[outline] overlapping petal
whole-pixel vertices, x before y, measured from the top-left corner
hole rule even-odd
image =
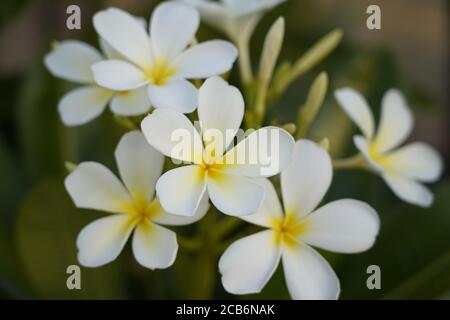
[[[327,152],[322,148],[313,142],[306,140],[300,140],[295,143],[293,154],[288,165],[281,173],[281,185],[284,208],[286,213],[295,213],[298,218],[304,217],[315,209],[324,196],[330,185],[332,176],[332,167],[331,160]]]
[[[350,88],[343,88],[335,91],[335,96],[336,98],[342,108],[361,130],[367,139],[371,139],[374,134],[374,120],[372,112],[364,97],[356,91]]]
[[[119,60],[104,60],[93,65],[92,70],[96,83],[103,87],[118,91],[133,90],[142,87],[148,83],[147,77],[143,71],[135,66],[125,61]]]
[[[206,176],[204,171],[198,165],[189,165],[170,170],[163,174],[159,179],[156,186],[157,194],[160,200],[162,207],[168,212],[174,214],[186,216],[194,216],[204,195],[206,188]]]
[[[145,200],[149,201],[153,198],[156,182],[162,172],[164,163],[164,156],[159,152],[147,143],[142,133],[138,131],[133,131],[124,135],[121,139],[116,149],[115,154],[116,160],[122,180],[135,201]]]
[[[242,216],[252,214],[258,211],[264,197],[264,188],[260,185],[247,178],[224,173],[217,171],[210,171],[208,174],[207,185],[208,193],[211,201],[217,209],[226,214],[234,216]]]
[[[423,207],[430,207],[433,201],[434,197],[430,190],[422,184],[413,180],[413,179],[394,174],[384,173],[382,176],[385,181],[394,193],[401,199],[407,202]]]
[[[203,148],[202,141],[198,132],[186,116],[175,111],[167,109],[156,109],[152,114],[147,116],[141,123],[142,131],[150,145],[151,145],[165,155],[172,158],[187,162],[200,164],[202,161]]]
[[[334,300],[338,298],[340,291],[340,283],[335,273],[327,261],[318,253],[315,250],[304,244],[300,244],[296,247],[284,248],[282,255],[282,262],[287,286],[290,294],[293,299],[302,300]]]
[[[201,79],[224,73],[230,70],[237,57],[238,52],[235,46],[230,43],[231,42],[220,40],[211,40],[194,46],[188,49],[179,56],[174,62],[174,64],[178,71],[178,76],[190,79]]]
[[[138,89],[120,92],[116,92],[114,97],[112,99],[110,105],[111,110],[116,114],[124,116],[134,116],[144,114],[150,110],[151,104],[147,93],[147,89],[144,87]]]
[[[141,23],[135,17],[124,11],[116,8],[111,8],[98,12],[93,19],[94,26],[98,34],[110,44],[114,49],[134,63],[144,69],[145,69],[153,65],[153,57],[150,40],[148,35],[142,27]]]
[[[198,98],[198,91],[192,83],[182,78],[171,78],[169,82],[163,85],[149,85],[148,89],[148,93],[153,106],[157,108],[171,109],[183,113],[190,113],[196,110]]]
[[[58,44],[57,47],[44,57],[44,62],[46,66],[54,76],[66,79],[67,80],[80,83],[93,83],[94,79],[91,69],[91,66],[103,59],[100,53],[93,47],[83,42],[75,40],[67,40]]]
[[[223,156],[218,162],[221,166],[221,170],[227,173],[251,177],[267,177],[272,176],[278,173],[287,166],[291,158],[294,144],[294,138],[286,131],[277,127],[264,127],[251,133]]]
[[[391,88],[384,96],[382,102],[381,118],[377,134],[374,142],[377,150],[381,153],[391,150],[403,143],[410,134],[413,127],[413,116],[402,94],[397,90]]]
[[[127,191],[123,185],[109,169],[102,165],[94,162],[83,162],[77,166],[75,170],[65,179],[65,187],[77,207],[104,211],[116,213],[120,213],[124,212],[124,205],[131,203],[131,199]]]
[[[119,214],[98,219],[92,222],[82,229],[77,238],[78,258],[80,264],[86,267],[97,267],[108,263],[116,259],[122,250],[135,225],[129,215],[123,214]]]
[[[200,23],[200,17],[197,11],[193,8],[187,5],[177,2],[165,2],[156,7],[156,8],[153,12],[150,23],[150,36],[152,41],[154,52],[156,57],[165,57],[170,61],[184,50],[193,39]]]
[[[72,90],[62,97],[58,105],[58,111],[64,124],[68,126],[75,126],[84,124],[99,116],[103,112],[114,93],[112,91],[95,86],[87,86]]]
[[[233,140],[242,122],[244,114],[244,102],[241,92],[235,87],[230,85],[220,77],[213,77],[206,80],[199,91],[199,101],[198,112],[203,138],[205,145],[213,144],[211,146],[215,153],[214,158],[221,157],[226,149]]]
[[[132,244],[133,253],[137,261],[143,266],[150,269],[160,269],[170,267],[174,262],[177,254],[178,246],[175,233],[170,230],[152,223],[147,220],[143,220],[137,225],[133,235]]]
[[[378,233],[380,224],[378,216],[375,210],[364,202],[351,199],[344,199],[329,203],[315,211],[306,218],[307,230],[300,238],[305,242],[313,246],[330,251],[345,253],[355,253],[364,251],[372,247]]]
[[[224,253],[220,259],[219,264],[219,270],[222,276],[222,284],[227,291],[234,294],[247,294],[260,292],[275,271],[278,265],[280,257],[280,248],[275,244],[273,231],[267,230],[241,239],[233,243]]]

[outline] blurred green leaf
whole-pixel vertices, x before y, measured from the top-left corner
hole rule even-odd
[[[76,236],[83,226],[99,216],[94,214],[87,214],[81,210],[75,208],[65,191],[61,179],[48,179],[38,183],[26,198],[21,208],[17,226],[17,247],[22,263],[37,297],[41,298],[76,299],[112,299],[123,298],[123,284],[124,276],[118,260],[106,266],[95,269],[81,268],[81,290],[68,290],[66,286],[67,277],[66,270],[69,265],[77,265],[76,250]]]
[[[401,203],[398,208],[384,213],[381,226],[381,232],[374,247],[367,253],[349,256],[339,266],[337,270],[342,283],[342,298],[421,299],[429,299],[438,297],[450,289],[450,217],[448,210],[450,206],[450,182],[447,181],[439,187],[435,195],[437,200],[431,209],[424,209]],[[381,290],[368,290],[366,286],[367,275],[366,268],[374,264],[381,268]]]

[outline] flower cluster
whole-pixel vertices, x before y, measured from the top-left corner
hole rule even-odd
[[[149,269],[166,268],[174,263],[178,249],[177,235],[165,226],[180,226],[195,223],[208,213],[221,212],[225,214],[209,232],[223,228],[222,221],[247,222],[267,229],[233,242],[220,257],[218,267],[224,288],[233,295],[260,292],[276,269],[281,259],[289,292],[293,299],[337,299],[340,292],[339,280],[329,264],[313,247],[341,253],[356,253],[371,249],[379,232],[380,222],[375,209],[363,202],[351,199],[333,201],[318,208],[332,181],[333,163],[327,151],[327,142],[316,143],[303,138],[302,134],[313,121],[326,91],[327,75],[321,73],[311,88],[309,100],[300,114],[298,125],[264,126],[266,105],[278,97],[292,80],[332,51],[340,38],[339,31],[327,36],[292,67],[284,65],[275,70],[284,32],[284,19],[278,19],[269,31],[264,45],[258,74],[254,75],[248,54],[248,42],[262,14],[283,0],[222,1],[184,0],[164,2],[156,7],[147,26],[143,20],[117,8],[110,8],[95,14],[93,21],[103,53],[85,43],[69,40],[57,44],[44,60],[49,71],[55,76],[85,85],[66,94],[61,100],[58,107],[62,120],[68,126],[82,125],[100,115],[109,103],[112,112],[122,117],[143,116],[139,120],[140,129],[127,132],[118,143],[115,154],[121,181],[106,167],[94,162],[83,162],[73,167],[64,184],[76,207],[103,211],[113,214],[91,223],[81,230],[76,241],[79,263],[87,267],[97,267],[115,260],[131,236],[133,254],[138,263]],[[431,147],[419,142],[394,150],[411,132],[412,117],[404,99],[397,90],[386,92],[378,134],[374,134],[373,116],[364,99],[355,91],[345,88],[335,91],[338,102],[363,132],[364,136],[355,136],[354,141],[361,154],[357,159],[383,178],[392,190],[403,200],[423,206],[431,205],[433,195],[420,183],[438,180],[442,170],[441,158]],[[215,40],[198,43],[195,37],[201,18],[226,34],[232,42]],[[231,70],[238,54],[243,93],[220,76]],[[277,185],[267,178],[279,175],[282,203],[278,200]],[[171,159],[171,169],[164,171],[164,163]],[[291,136],[297,128],[297,141]],[[242,133],[242,127],[253,130]]]

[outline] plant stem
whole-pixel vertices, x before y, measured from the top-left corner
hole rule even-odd
[[[333,169],[335,170],[344,169],[367,168],[366,162],[362,154],[358,154],[349,158],[333,160]]]

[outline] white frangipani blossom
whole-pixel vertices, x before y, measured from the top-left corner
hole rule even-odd
[[[372,246],[379,231],[379,219],[375,210],[363,202],[351,199],[336,200],[316,209],[329,187],[332,177],[332,162],[326,151],[311,141],[301,140],[296,142],[292,158],[289,165],[281,172],[281,183],[284,213],[273,185],[268,179],[259,179],[259,183],[266,189],[264,201],[257,213],[241,218],[246,221],[269,229],[243,238],[233,243],[224,253],[219,262],[219,270],[222,275],[223,286],[229,292],[235,294],[259,293],[275,271],[281,259],[288,289],[293,299],[337,299],[340,292],[340,286],[338,278],[326,260],[310,246],[341,253],[357,253],[368,249]]]
[[[183,2],[195,6],[199,11],[204,21],[208,24],[220,30],[228,35],[231,39],[237,43],[248,40],[257,24],[262,17],[263,13],[280,4],[286,0],[222,0],[218,2],[209,0],[180,0]]]
[[[148,93],[150,100],[155,108],[168,108],[184,113],[195,111],[197,100],[197,90],[193,84],[185,79],[201,79],[220,74],[230,70],[237,57],[237,50],[230,42],[219,40],[213,40],[187,47],[192,42],[199,25],[199,13],[193,8],[184,4],[170,1],[158,5],[153,12],[149,26],[149,33],[143,30],[135,18],[126,12],[116,8],[110,8],[94,15],[94,26],[100,36],[104,39],[128,61],[112,59],[94,64],[92,68],[96,82],[101,86],[114,90],[131,90],[144,87]]]
[[[96,83],[91,68],[92,65],[106,59],[122,59],[118,53],[114,50],[101,38],[100,43],[104,52],[104,56],[95,48],[83,42],[75,40],[67,40],[60,43],[49,53],[44,57],[44,62],[49,71],[55,76],[84,85],[83,87],[75,89],[66,94],[59,102],[58,109],[62,121],[68,126],[73,126],[85,124],[100,115],[109,103],[112,112],[125,116],[132,116],[146,113],[150,108],[150,101],[145,90],[141,89],[135,90],[116,91],[100,87]]]
[[[113,173],[103,165],[93,162],[83,162],[65,179],[65,186],[72,199],[77,207],[104,211],[113,213],[113,215],[98,219],[82,229],[77,238],[78,258],[81,265],[88,267],[95,267],[103,265],[115,260],[122,250],[133,231],[132,248],[135,258],[141,265],[151,269],[166,268],[173,264],[178,250],[176,233],[159,225],[184,225],[192,223],[202,218],[208,209],[208,201],[202,201],[193,217],[182,217],[169,214],[161,208],[158,200],[155,196],[155,184],[163,169],[164,156],[147,144],[141,132],[133,131],[123,136],[116,149],[115,155],[123,185]]]
[[[143,133],[151,145],[167,156],[191,164],[168,171],[158,180],[156,188],[162,206],[171,213],[188,216],[194,214],[202,198],[208,196],[217,209],[229,215],[244,215],[254,213],[260,206],[264,193],[264,189],[250,178],[275,175],[288,163],[292,152],[294,141],[291,135],[281,128],[269,127],[261,128],[251,133],[233,148],[231,146],[243,119],[244,111],[244,101],[240,91],[219,77],[213,77],[206,80],[199,91],[198,113],[200,125],[200,134],[186,116],[172,110],[158,109],[144,119],[141,125]],[[185,132],[188,136],[184,148],[186,152],[175,152],[180,144],[177,134]],[[267,155],[264,160],[260,157],[262,149]]]
[[[382,100],[381,118],[376,135],[373,114],[365,99],[357,92],[349,87],[335,91],[336,98],[343,109],[361,130],[363,134],[354,136],[354,142],[359,151],[363,154],[371,168],[381,176],[390,188],[398,197],[407,202],[424,207],[429,207],[433,201],[433,195],[429,189],[422,184],[422,182],[436,182],[442,174],[443,166],[441,157],[430,145],[420,142],[414,142],[398,148],[409,136],[413,127],[413,116],[401,92],[394,89],[387,91]]]

